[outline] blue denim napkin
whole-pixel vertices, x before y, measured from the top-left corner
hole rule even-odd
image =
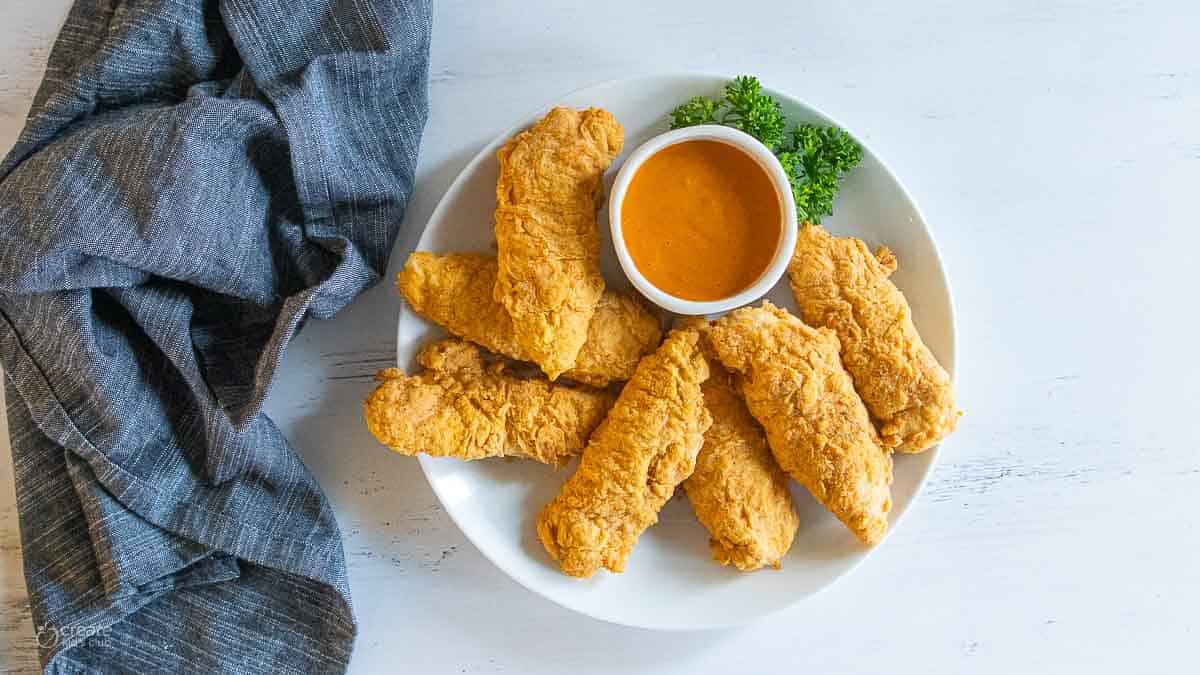
[[[285,346],[307,317],[328,318],[382,276],[411,191],[420,138],[426,117],[430,6],[423,0],[77,0],[58,38],[24,132],[0,166],[0,338],[27,586],[46,672],[344,672],[356,633],[339,530],[321,489],[262,409]]]

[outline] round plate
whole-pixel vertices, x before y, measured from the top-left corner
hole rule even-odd
[[[496,460],[468,462],[422,456],[418,459],[438,498],[469,540],[490,560],[520,584],[565,607],[609,622],[653,629],[706,629],[743,624],[788,606],[823,589],[867,558],[873,549],[863,546],[801,487],[792,485],[800,520],[799,532],[780,569],[743,573],[716,563],[710,558],[707,533],[680,494],[662,509],[659,522],[644,533],[621,575],[599,571],[592,579],[580,580],[561,574],[536,537],[535,518],[574,470],[575,464],[556,470],[533,462]],[[955,336],[951,297],[934,242],[913,200],[876,154],[864,146],[863,160],[842,185],[832,215],[822,222],[833,234],[860,236],[872,246],[886,243],[896,254],[901,264],[893,279],[909,300],[916,325],[934,354],[953,376]],[[551,106],[534,111],[481,151],[462,171],[431,216],[417,248],[435,252],[468,250],[495,251],[492,222],[498,166],[494,152],[513,134],[538,120]],[[610,110],[625,127],[625,148],[631,149],[666,129],[670,107],[695,95],[719,96],[728,78],[703,75],[663,75],[607,82],[572,93],[553,103],[581,108],[595,106]],[[893,531],[918,493],[939,452],[937,447],[919,455],[896,455],[891,526]],[[398,362],[410,373],[416,351],[427,342],[445,336],[442,330],[404,308],[398,322]],[[611,287],[627,287],[608,237],[607,212],[600,212],[598,223],[603,237],[602,268]],[[838,122],[793,97],[772,90],[790,120],[834,124]],[[768,297],[777,304],[796,312],[784,279]],[[607,184],[624,159],[624,153],[611,165]]]

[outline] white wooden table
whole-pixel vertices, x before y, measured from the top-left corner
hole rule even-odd
[[[492,3],[443,0],[437,3],[431,76],[432,105],[404,247],[410,245],[451,179],[486,141],[531,109],[587,82],[658,70],[746,71],[829,110],[881,151],[916,196],[938,237],[953,285],[960,324],[960,400],[967,413],[915,509],[870,562],[825,594],[757,625],[730,632],[663,634],[613,627],[562,610],[509,581],[470,545],[438,506],[416,463],[386,452],[363,429],[360,404],[375,369],[392,363],[397,298],[388,283],[366,294],[333,321],[312,323],[292,345],[268,409],[322,481],[342,525],[360,631],[352,672],[547,673],[904,672],[941,673],[1186,672],[1193,668],[1200,601],[1200,402],[1197,354],[1200,229],[1200,2],[1120,2],[750,2],[610,0],[585,4],[538,0]],[[0,6],[0,149],[14,141],[68,0],[5,0]],[[11,465],[0,460],[0,670],[30,671],[37,662],[22,580]]]

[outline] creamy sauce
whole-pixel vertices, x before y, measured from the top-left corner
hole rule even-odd
[[[734,146],[717,141],[695,140],[675,144],[656,153],[640,166],[629,185],[621,206],[621,224],[623,240],[638,270],[656,287],[678,298],[699,301],[718,300],[735,294],[754,284],[772,261],[781,232],[781,205],[769,176],[756,160]]]

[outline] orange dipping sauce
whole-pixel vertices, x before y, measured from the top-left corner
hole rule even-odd
[[[628,187],[621,206],[621,228],[624,242],[636,267],[649,282],[663,291],[684,300],[709,301],[729,297],[751,286],[768,267],[776,251],[781,233],[782,210],[773,182],[756,160],[733,145],[711,140],[690,140],[668,146],[647,159],[637,170]]]

